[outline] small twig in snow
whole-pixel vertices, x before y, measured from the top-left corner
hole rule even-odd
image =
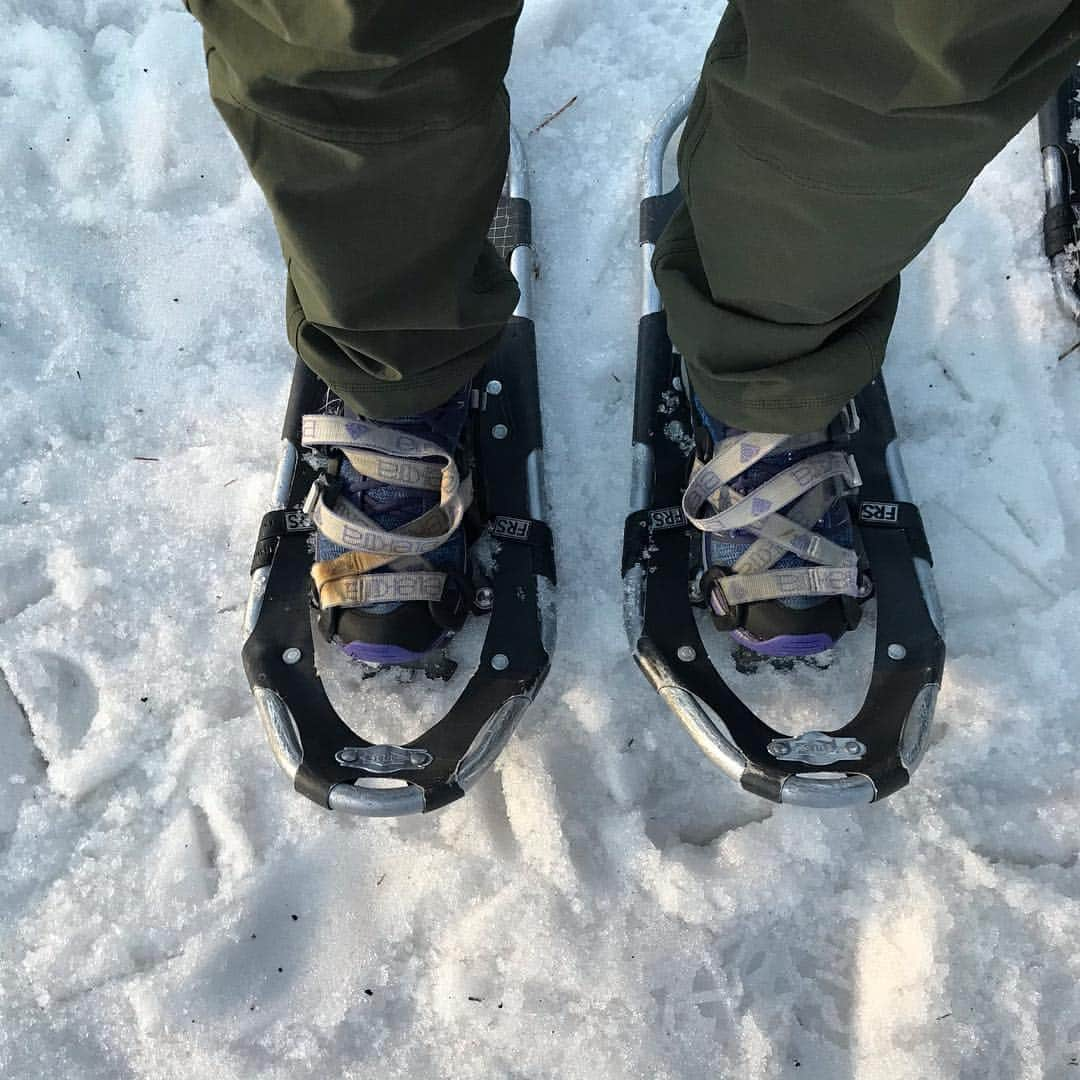
[[[1058,356],[1058,360],[1061,361],[1080,348],[1080,341],[1079,341]]]
[[[530,136],[535,134],[556,119],[576,103],[578,99],[578,95],[574,95],[570,100],[565,103],[562,107],[547,116],[533,129],[529,133]]]

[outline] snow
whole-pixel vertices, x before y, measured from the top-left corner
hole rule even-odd
[[[737,791],[707,763],[632,666],[620,625],[619,551],[627,491],[639,265],[634,243],[638,154],[650,125],[696,71],[721,5],[529,0],[510,79],[518,128],[526,134],[575,96],[574,104],[527,138],[541,269],[536,296],[551,489],[560,559],[560,645],[550,680],[495,770],[462,802],[428,818],[372,822],[329,815],[292,792],[266,748],[238,659],[249,556],[271,483],[291,360],[281,326],[282,274],[275,236],[260,195],[207,98],[198,28],[175,0],[0,0],[0,401],[0,1076],[73,1078],[536,1077],[1066,1078],[1080,1073],[1080,780],[1076,771],[1077,529],[1080,522],[1080,359],[1057,360],[1078,335],[1056,308],[1040,247],[1038,149],[1030,126],[1000,154],[907,275],[888,373],[908,469],[935,551],[951,651],[931,749],[912,787],[877,807],[828,812],[775,807]],[[817,726],[813,709],[787,704],[793,730]]]

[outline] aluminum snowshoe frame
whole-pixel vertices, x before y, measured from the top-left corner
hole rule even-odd
[[[1070,130],[1074,122],[1080,121],[1080,68],[1074,67],[1057,91],[1040,109],[1038,116],[1045,198],[1045,210],[1043,224],[1045,253],[1050,262],[1052,278],[1056,294],[1062,306],[1072,319],[1080,321],[1080,293],[1077,288],[1078,199],[1080,188],[1080,148],[1070,138]]]
[[[372,744],[344,724],[327,695],[316,666],[317,615],[311,601],[311,524],[301,508],[317,473],[300,446],[303,415],[320,411],[329,389],[297,360],[284,424],[282,453],[269,512],[264,517],[252,565],[252,581],[245,623],[244,665],[265,733],[276,760],[298,791],[324,807],[374,818],[432,811],[459,798],[492,766],[546,677],[555,640],[553,543],[548,525],[542,459],[542,439],[531,294],[534,264],[525,157],[519,137],[512,130],[507,178],[489,236],[514,273],[522,296],[493,357],[475,380],[470,418],[475,499],[483,534],[496,546],[485,613],[471,616],[490,620],[477,668],[445,716],[417,738],[402,746]],[[397,787],[365,785],[365,780],[403,780]]]
[[[680,506],[693,452],[687,438],[669,438],[674,423],[688,434],[693,422],[680,359],[668,338],[665,312],[650,268],[653,251],[665,224],[682,200],[678,187],[665,191],[663,168],[667,146],[688,112],[692,87],[666,112],[646,145],[640,239],[644,284],[638,344],[631,507],[625,530],[623,563],[625,628],[638,665],[705,754],[743,788],[777,802],[832,808],[882,799],[905,785],[926,750],[945,654],[941,613],[931,573],[932,560],[918,510],[910,501],[884,385],[879,377],[854,402],[862,422],[850,445],[863,482],[851,508],[877,598],[877,635],[871,683],[862,708],[846,726],[830,733],[810,732],[791,737],[773,729],[748,708],[714,667],[701,640],[689,594],[693,547],[700,547],[700,534],[687,523]]]

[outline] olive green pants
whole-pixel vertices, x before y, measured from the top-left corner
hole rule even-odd
[[[674,342],[686,359],[695,390],[711,413],[737,427],[767,431],[806,431],[826,423],[881,366],[898,299],[900,270],[921,250],[982,168],[1039,107],[1080,57],[1080,0],[740,0],[729,5],[708,54],[678,156],[686,203],[658,244],[654,265]],[[204,29],[212,95],[272,207],[288,269],[287,320],[290,339],[304,361],[360,412],[379,419],[420,411],[442,402],[483,365],[518,297],[513,280],[484,238],[505,172],[509,106],[503,86],[520,0],[188,0]]]

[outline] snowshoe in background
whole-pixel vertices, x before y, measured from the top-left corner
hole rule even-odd
[[[545,679],[554,645],[554,556],[543,491],[541,426],[534,331],[530,310],[533,258],[523,150],[514,132],[507,180],[489,236],[515,274],[522,297],[493,358],[462,395],[439,410],[389,425],[348,416],[339,401],[300,361],[296,363],[284,427],[284,445],[271,508],[263,520],[253,562],[242,659],[271,750],[297,790],[323,806],[367,816],[394,816],[434,810],[460,797],[492,765]],[[439,722],[403,746],[368,742],[342,720],[327,694],[316,661],[316,635],[330,640],[376,683],[386,671],[465,681],[446,649],[468,617],[488,620],[478,665]]]
[[[1080,68],[1074,67],[1061,87],[1044,105],[1038,115],[1045,193],[1045,210],[1043,224],[1045,251],[1050,262],[1055,291],[1065,311],[1075,320],[1080,320],[1080,293],[1078,289],[1078,272],[1080,268],[1077,252],[1080,187],[1080,153],[1072,132],[1080,119]]]
[[[931,575],[931,558],[918,510],[909,500],[884,383],[880,377],[863,390],[832,426],[809,440],[712,429],[693,405],[683,365],[667,336],[666,317],[651,271],[651,256],[664,226],[682,200],[678,188],[664,191],[666,149],[687,112],[692,89],[668,110],[647,146],[640,240],[645,278],[644,309],[639,325],[631,506],[623,540],[624,622],[635,658],[647,678],[712,761],[747,790],[777,802],[829,807],[878,801],[904,786],[925,752],[945,659],[941,617]],[[859,621],[859,607],[873,596],[877,611],[877,632],[870,688],[858,715],[837,731],[784,735],[756,716],[714,667],[699,631],[694,609],[705,606],[739,646],[765,656],[810,655],[834,643]]]

